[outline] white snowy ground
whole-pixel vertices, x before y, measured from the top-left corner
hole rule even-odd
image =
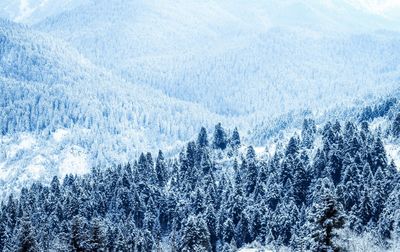
[[[261,248],[242,248],[237,251],[239,252],[272,252],[274,251],[265,248],[259,247]]]
[[[0,136],[0,187],[3,189],[0,194],[0,198],[4,197],[10,192],[15,191],[15,184],[19,188],[33,181],[49,181],[52,177],[57,175],[61,179],[68,174],[73,174],[82,175],[90,171],[90,163],[87,151],[78,145],[70,144],[68,140],[70,132],[64,129],[60,129],[45,138],[31,134],[25,133],[18,134],[14,136]]]
[[[399,169],[400,167],[400,144],[399,140],[390,136],[388,137],[383,139],[383,142],[385,150],[387,154],[387,157],[389,162],[393,161],[397,168]],[[380,132],[382,134],[391,130],[391,126],[387,119],[383,118],[376,118],[370,125],[370,129],[373,130]]]
[[[385,142],[384,145],[386,151],[388,156],[389,161],[393,160],[394,163],[399,169],[400,165],[400,146],[398,143],[396,144],[392,142]]]

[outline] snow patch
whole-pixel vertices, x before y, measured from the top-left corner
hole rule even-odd
[[[273,157],[275,155],[277,147],[277,144],[274,142],[270,144],[266,149],[267,154],[269,157]]]
[[[84,149],[78,146],[73,146],[63,154],[65,155],[64,156],[60,164],[58,173],[61,179],[62,178],[68,174],[74,174],[81,175],[85,174],[89,172],[89,167],[87,154]]]
[[[378,131],[380,129],[384,128],[387,123],[386,119],[382,117],[379,117],[375,119],[369,124],[369,128],[374,131]]]
[[[16,157],[17,153],[22,150],[27,150],[32,148],[36,143],[36,139],[30,135],[26,134],[22,134],[20,137],[19,142],[10,146],[8,151],[7,153],[7,157],[12,158]]]
[[[46,169],[45,168],[43,165],[32,164],[27,167],[27,169],[28,173],[33,177],[31,178],[38,179],[44,174]]]
[[[30,5],[28,0],[22,0],[20,1],[19,10],[19,14],[15,19],[16,22],[19,22],[26,18],[30,17],[35,10],[35,8],[32,8]]]
[[[253,148],[257,156],[261,156],[265,154],[266,152],[266,148],[263,146],[253,146]],[[239,149],[238,152],[245,156],[247,153],[247,152],[249,145],[246,145],[242,144]]]
[[[56,142],[60,142],[67,136],[69,132],[65,129],[60,129],[56,130],[53,134],[53,138]]]
[[[48,161],[45,157],[41,155],[37,155],[32,159],[31,164],[29,164],[26,168],[27,171],[31,178],[37,180],[39,179],[46,174],[46,170],[45,166],[48,162]]]
[[[389,159],[389,160],[393,160],[393,161],[398,169],[400,166],[400,147],[398,144],[386,143],[384,146]]]
[[[1,164],[0,162],[0,180],[6,180],[8,177],[8,175],[10,171],[11,170],[7,169],[6,164],[6,162],[2,162]]]
[[[243,249],[239,249],[238,252],[272,252],[272,250],[270,250],[263,248],[241,248]]]
[[[257,155],[261,155],[264,154],[266,149],[264,148],[266,147],[259,146],[258,147],[254,147],[254,149]]]

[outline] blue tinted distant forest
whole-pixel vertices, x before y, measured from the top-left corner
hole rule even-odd
[[[197,1],[193,0],[1,0],[0,5],[0,251],[160,251],[211,252],[300,251],[330,252],[353,251],[400,251],[400,190],[399,186],[400,148],[400,2],[388,0],[337,0],[333,1],[301,0],[266,1],[222,0]]]

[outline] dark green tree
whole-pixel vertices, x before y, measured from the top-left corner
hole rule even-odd
[[[185,252],[195,252],[212,251],[210,240],[210,234],[205,221],[202,216],[191,215],[188,218],[182,229],[182,234],[181,243],[178,251]]]
[[[306,241],[308,244],[308,249],[315,251],[328,252],[332,251],[336,252],[343,251],[343,248],[338,243],[338,235],[337,231],[343,227],[345,223],[345,219],[341,207],[337,202],[332,192],[332,186],[329,186],[329,182],[324,182],[320,198],[316,200],[313,204],[309,215],[309,219],[306,228],[310,231],[308,236],[306,236]]]
[[[213,146],[214,149],[219,149],[224,150],[227,146],[227,140],[226,133],[221,124],[222,123],[218,123],[215,127],[214,133]]]
[[[39,250],[37,242],[33,231],[31,222],[28,216],[24,215],[22,218],[19,226],[20,228],[18,231],[18,239],[19,243],[18,247],[18,251],[23,252],[38,252]]]
[[[234,128],[232,135],[230,139],[230,144],[233,149],[236,149],[240,147],[241,143],[240,136],[237,128],[235,126],[235,130]]]
[[[209,145],[207,133],[206,129],[203,127],[202,127],[198,135],[197,141],[197,145],[201,148],[203,148]]]
[[[395,117],[392,124],[392,134],[396,137],[400,137],[400,113],[398,113]]]
[[[316,132],[316,128],[315,121],[311,119],[304,119],[303,124],[302,133],[301,131],[302,145],[305,147],[309,149],[311,148],[314,142],[314,140]]]
[[[165,163],[163,152],[160,149],[156,160],[155,170],[157,178],[158,184],[160,187],[164,187],[166,185],[168,177],[166,164]]]
[[[250,145],[247,150],[245,167],[246,171],[245,176],[246,174],[245,183],[246,181],[245,186],[246,194],[247,196],[253,193],[255,189],[257,183],[258,173],[258,169],[256,161],[256,154],[254,148]]]

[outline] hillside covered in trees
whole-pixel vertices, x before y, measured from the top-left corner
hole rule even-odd
[[[387,249],[398,249],[400,202],[399,173],[394,163],[389,161],[379,132],[370,129],[369,123],[329,122],[318,128],[313,120],[307,118],[304,122],[300,136],[295,135],[286,143],[282,143],[269,155],[257,153],[252,146],[244,147],[236,128],[229,137],[221,124],[216,125],[213,137],[208,137],[205,128],[201,129],[197,139],[188,143],[177,158],[165,159],[161,150],[154,159],[150,153],[144,153],[134,162],[105,169],[93,168],[90,174],[83,176],[68,175],[64,178],[54,177],[50,185],[38,183],[23,189],[18,197],[9,196],[1,205],[0,218],[0,250],[9,251],[232,251],[250,244],[274,249],[281,248],[296,251],[343,251],[364,248],[363,252]],[[392,132],[398,132],[397,118],[393,123]]]
[[[331,1],[309,0],[206,0],[1,0],[0,5],[0,251],[164,251],[168,252],[289,251],[337,252],[346,251],[400,251],[400,49],[400,5],[397,1],[343,0]]]
[[[246,143],[259,147],[286,130],[300,129],[303,117],[314,117],[318,124],[331,120],[352,120],[349,110],[372,104],[378,99],[394,93],[398,87],[400,53],[397,49],[400,38],[393,21],[361,11],[346,1],[329,5],[320,1],[270,1],[212,0],[208,1],[184,0],[97,0],[51,0],[2,0],[0,7],[0,197],[34,182],[49,183],[54,175],[61,177],[68,173],[85,174],[93,167],[108,167],[118,163],[125,163],[139,157],[142,150],[154,153],[161,148],[168,157],[175,155],[184,144],[196,135],[200,124],[210,131],[217,122],[238,126]],[[327,116],[327,111],[339,112]],[[306,16],[298,22],[299,14]]]

